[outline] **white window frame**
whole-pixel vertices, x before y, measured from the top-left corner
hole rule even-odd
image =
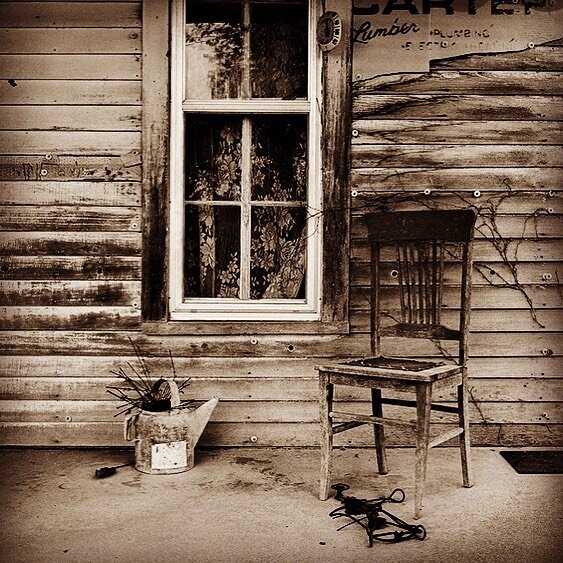
[[[185,0],[173,0],[171,17],[171,100],[170,149],[170,207],[169,294],[170,319],[181,321],[221,320],[262,321],[286,321],[291,320],[314,321],[320,319],[322,296],[322,191],[320,166],[321,106],[321,55],[315,40],[315,25],[318,14],[315,1],[309,2],[309,53],[308,100],[247,99],[185,100]],[[280,299],[246,300],[231,298],[183,298],[184,271],[184,222],[185,218],[184,135],[184,116],[186,112],[205,114],[239,114],[243,115],[262,114],[295,114],[308,115],[308,197],[306,285],[306,299]]]

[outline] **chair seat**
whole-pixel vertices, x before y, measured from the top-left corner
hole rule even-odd
[[[457,364],[416,360],[408,358],[377,356],[323,364],[315,367],[319,371],[364,377],[385,378],[414,381],[431,382],[462,373],[462,368]]]

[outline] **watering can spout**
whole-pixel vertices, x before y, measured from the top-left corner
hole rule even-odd
[[[194,444],[197,442],[208,422],[214,409],[219,401],[218,397],[214,396],[195,410],[189,413],[188,415],[191,419],[189,424],[191,437]]]

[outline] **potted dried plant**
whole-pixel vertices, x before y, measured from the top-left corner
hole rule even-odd
[[[135,441],[135,468],[141,472],[155,474],[166,474],[186,471],[194,467],[194,449],[219,399],[214,397],[199,406],[194,400],[182,399],[181,395],[189,384],[190,378],[178,380],[173,358],[169,351],[172,378],[154,378],[151,374],[149,367],[138,346],[132,343],[138,360],[138,368],[129,362],[112,373],[119,378],[120,384],[108,386],[107,391],[120,401],[119,412],[115,415],[125,414],[124,430],[126,440]]]

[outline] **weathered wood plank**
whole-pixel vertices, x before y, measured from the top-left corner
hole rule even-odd
[[[455,120],[390,120],[386,119],[370,120],[355,120],[352,125],[357,134],[353,139],[353,144],[459,144],[463,145],[514,144],[542,144],[555,145],[563,143],[563,132],[558,122],[478,120],[469,121]]]
[[[516,52],[503,52],[471,54],[444,59],[435,59],[430,62],[432,70],[447,70],[452,69],[459,70],[524,71],[560,71],[563,65],[563,50],[557,47],[537,46]]]
[[[452,191],[469,191],[480,190],[481,192],[498,191],[506,193],[507,189],[518,191],[544,191],[548,194],[550,190],[560,190],[561,169],[557,167],[551,168],[516,168],[512,167],[500,168],[491,167],[469,168],[450,168],[439,167],[403,168],[353,168],[352,173],[352,188],[364,192],[380,191],[384,192],[405,191],[420,193],[429,188],[433,193],[441,190]]]
[[[350,217],[348,212],[350,197],[350,144],[352,109],[352,88],[353,46],[351,41],[343,41],[332,51],[323,53],[322,58],[321,80],[322,84],[321,124],[323,129],[320,154],[320,172],[322,184],[323,216],[322,228],[323,232],[322,265],[321,277],[323,298],[320,312],[321,320],[326,323],[347,322],[349,274],[346,252],[349,246],[350,226]],[[335,10],[341,17],[343,37],[351,37],[353,25],[353,4],[344,0],[334,0],[324,4],[322,8]]]
[[[494,120],[561,120],[563,116],[563,109],[558,96],[542,96],[534,95],[524,96],[446,95],[413,94],[409,95],[355,95],[353,106],[353,114],[355,119],[374,117],[383,117],[399,119],[440,119],[479,120],[483,119]]]
[[[140,27],[141,22],[140,5],[136,3],[113,3],[100,6],[92,2],[73,3],[63,2],[55,2],[47,4],[43,2],[28,2],[24,3],[4,1],[0,5],[0,19],[4,28],[32,28],[36,27],[43,28],[77,28],[81,27],[100,28],[121,28]]]
[[[30,106],[16,105],[14,106],[0,106],[0,130],[17,131],[140,131],[141,111],[140,106]],[[63,148],[68,151],[70,147],[65,142],[65,138],[62,137],[58,139],[62,144],[54,148],[55,152]]]
[[[6,80],[39,79],[59,80],[64,79],[130,80],[141,79],[141,68],[140,55],[121,55],[111,54],[99,55],[95,54],[81,55],[63,55],[31,54],[17,55],[1,54],[0,59],[0,79]]]
[[[30,28],[26,29],[8,28],[0,28],[0,53],[7,54],[70,54],[74,53],[81,54],[92,53],[99,54],[103,53],[132,54],[141,52],[141,29],[116,28],[110,29],[80,28],[60,30],[55,28]]]
[[[356,212],[365,209],[372,211],[399,211],[429,209],[465,209],[470,206],[482,214],[489,214],[493,211],[499,214],[527,215],[538,213],[552,213],[559,214],[563,212],[562,198],[563,192],[524,192],[520,191],[510,192],[483,192],[479,189],[462,191],[431,190],[430,188],[416,192],[394,192],[371,189],[365,191],[353,190],[352,211]]]
[[[260,335],[256,337],[246,336],[149,336],[132,332],[38,331],[0,331],[0,347],[6,355],[36,354],[73,355],[79,350],[85,355],[109,355],[130,354],[130,338],[137,342],[147,355],[167,355],[169,350],[175,357],[193,356],[198,357],[251,357],[255,356],[288,357],[343,357],[364,356],[369,348],[369,337],[362,335],[351,337],[327,335]],[[471,333],[469,343],[472,357],[525,357],[546,355],[561,356],[561,338],[555,333]],[[384,354],[415,356],[438,356],[441,352],[435,343],[420,338],[413,342],[407,339],[387,338]],[[445,342],[444,348],[448,354],[454,352],[455,346],[452,342]]]
[[[140,205],[141,197],[140,183],[131,182],[68,182],[46,181],[24,181],[22,182],[0,182],[0,205],[60,205],[131,206]]]
[[[125,181],[130,180],[134,181],[140,179],[140,151],[134,150],[129,154],[118,157],[107,156],[103,157],[83,156],[78,157],[45,155],[44,157],[36,157],[28,156],[14,157],[0,156],[0,181],[33,181],[37,180],[75,181],[85,180],[90,181]]]
[[[87,105],[141,105],[141,82],[136,80],[21,80],[17,80],[11,84],[7,81],[0,81],[0,105]]]
[[[513,288],[488,285],[474,285],[471,300],[472,310],[481,309],[530,309],[523,293]],[[531,300],[537,310],[546,309],[555,309],[561,307],[563,300],[560,289],[557,284],[547,285],[543,283],[539,285],[523,285],[522,288]],[[351,290],[351,307],[355,309],[366,309],[369,305],[369,287],[352,285]],[[446,308],[458,308],[460,303],[459,288],[445,287],[443,291],[443,303]],[[383,300],[397,302],[400,297],[397,287],[383,287],[381,291]]]
[[[106,423],[41,423],[0,423],[0,445],[45,446],[117,446],[132,445],[123,439],[123,422]],[[199,442],[200,446],[292,446],[296,447],[318,446],[319,423],[209,423]],[[473,424],[471,428],[472,446],[529,446],[560,447],[563,442],[563,425],[537,423],[535,424]],[[365,427],[347,432],[335,437],[335,445],[373,447],[373,430]],[[413,445],[413,434],[397,428],[390,428],[386,434],[388,445]],[[443,432],[451,426],[440,424],[438,429],[433,427],[433,433]],[[257,441],[251,441],[251,437],[256,437]]]
[[[69,206],[19,206],[13,205],[0,207],[0,230],[33,231],[71,230],[78,231],[140,231],[140,209],[136,207],[109,207],[89,206],[85,207],[79,206],[75,207]]]
[[[175,357],[174,361],[178,377],[222,381],[231,378],[246,380],[250,378],[249,387],[242,398],[246,400],[266,398],[270,395],[261,395],[259,380],[264,379],[275,388],[277,384],[270,380],[289,380],[286,397],[287,401],[297,393],[301,393],[300,378],[315,383],[312,398],[316,398],[318,377],[314,366],[322,362],[322,358],[310,357],[303,358],[289,357]],[[76,378],[87,379],[94,377],[113,377],[110,372],[128,364],[139,365],[131,347],[118,356],[43,355],[0,356],[0,377],[27,378],[31,377]],[[563,376],[563,364],[560,357],[541,356],[522,359],[509,357],[485,358],[470,357],[468,363],[468,374],[471,379],[486,379],[492,377],[500,379],[522,379],[524,387],[530,385],[529,380],[558,379]],[[172,373],[169,357],[145,357],[152,377],[170,377]],[[521,389],[512,399],[525,396],[525,390]],[[528,400],[542,400],[543,392]],[[343,388],[347,393],[354,392],[351,388]],[[295,392],[290,389],[295,379]],[[507,381],[503,390],[511,386]],[[552,384],[560,388],[559,381]]]
[[[90,155],[119,154],[140,148],[141,142],[140,132],[132,132],[112,131],[108,132],[72,131],[0,131],[0,149],[4,155],[11,155],[32,154],[40,155],[53,152],[62,151],[68,154],[78,155],[82,153]]]
[[[142,176],[143,201],[142,228],[144,239],[142,258],[143,293],[142,300],[142,315],[144,320],[151,321],[165,320],[168,313],[168,268],[167,235],[162,225],[169,225],[169,206],[170,192],[168,168],[170,152],[170,101],[169,93],[170,77],[169,70],[170,48],[169,30],[171,25],[170,20],[170,3],[165,0],[154,0],[150,2],[143,2],[143,33],[144,43],[143,60],[142,157],[143,161]]]
[[[116,417],[115,414],[123,407],[123,403],[104,401],[0,401],[0,422],[113,422],[123,420],[123,415]],[[318,405],[316,401],[304,402],[272,401],[259,402],[237,401],[220,401],[211,417],[210,422],[245,423],[274,423],[279,422],[292,423],[296,422],[313,423],[318,421]],[[486,423],[511,423],[522,424],[544,422],[559,424],[563,421],[563,407],[558,403],[481,403],[477,405],[470,404],[469,415],[471,420]],[[386,416],[400,420],[413,420],[414,412],[388,405],[385,410]],[[348,412],[369,413],[370,403],[358,403],[338,402],[338,408]],[[437,412],[433,417],[435,423],[451,423],[455,421],[455,416]]]
[[[529,310],[505,309],[501,311],[477,309],[471,312],[471,330],[483,332],[504,332],[504,331],[529,333],[539,331],[555,332],[563,330],[563,316],[560,310],[542,310],[537,312],[537,318],[540,324],[532,317]],[[352,310],[350,317],[350,328],[353,333],[369,333],[370,327],[370,315],[368,310]],[[459,311],[448,310],[442,312],[442,321],[446,326],[454,328],[459,326]],[[394,311],[388,311],[388,303],[383,302],[382,307],[384,312],[381,326],[384,327],[396,323],[386,316],[390,314],[395,319],[400,319],[400,310]]]
[[[113,307],[108,304],[101,306],[75,306],[71,307],[51,306],[8,306],[0,307],[0,324],[4,330],[31,330],[36,329],[49,330],[127,330],[140,328],[140,307]]]
[[[77,232],[73,231],[43,232],[26,232],[12,231],[10,232],[0,232],[0,256],[9,255],[17,255],[21,256],[32,255],[54,255],[59,256],[63,255],[74,256],[87,255],[110,256],[114,255],[127,256],[139,256],[141,248],[141,238],[140,234],[128,232],[121,232],[117,235],[113,232]]]
[[[317,362],[317,358],[297,358],[287,357],[250,357],[246,358],[230,357],[174,357],[174,364],[179,378],[189,377],[213,380],[235,378],[243,379],[250,378],[255,384],[261,377],[271,383],[272,378],[316,380],[317,376],[314,367]],[[15,377],[22,378],[38,376],[45,376],[57,378],[66,377],[88,378],[93,377],[114,377],[110,372],[128,364],[139,365],[133,349],[130,345],[128,350],[117,356],[0,356],[0,377]],[[169,377],[173,375],[169,357],[146,357],[146,362],[153,377]],[[243,397],[249,401],[255,396],[251,388]],[[546,366],[541,365],[545,372]]]
[[[380,145],[353,145],[352,150],[352,162],[354,168],[371,167],[419,167],[423,166],[450,167],[512,167],[516,166],[525,167],[558,167],[563,160],[563,149],[559,146],[515,145],[471,145],[460,147],[459,145],[447,144],[443,145],[431,144],[424,145],[402,145],[398,146]]]
[[[503,238],[540,238],[544,237],[559,238],[561,235],[561,216],[547,213],[525,218],[520,216],[500,215],[495,218],[495,224],[498,229],[498,234]],[[483,238],[490,238],[492,234],[490,221],[486,216],[479,216],[476,223],[476,235]],[[355,238],[367,238],[367,232],[363,221],[359,215],[353,215],[352,220],[352,236]]]
[[[563,271],[561,262],[549,262],[545,263],[529,262],[531,263],[522,262],[518,263],[518,280],[522,284],[558,285],[558,272]],[[473,269],[473,286],[494,285],[503,285],[514,281],[510,268],[502,262],[476,262]],[[351,265],[352,280],[355,285],[368,285],[370,276],[369,269],[369,264],[353,261]],[[396,263],[384,263],[381,267],[382,285],[389,286],[398,286],[397,279],[393,272],[397,267]],[[461,265],[449,263],[445,265],[445,285],[460,285]]]
[[[537,261],[561,261],[563,258],[563,251],[560,239],[542,239],[535,241],[518,239],[506,240],[506,256],[511,260],[526,262]],[[498,262],[502,260],[498,250],[494,246],[490,240],[477,239],[474,243],[473,250],[473,259],[477,261]],[[368,262],[370,259],[370,250],[368,240],[354,240],[351,250],[351,258],[360,261]],[[388,261],[396,259],[396,254],[394,250],[386,248],[384,253],[382,249],[382,259]]]
[[[451,70],[445,71],[433,70],[427,73],[405,73],[384,75],[366,80],[358,81],[353,85],[355,94],[366,95],[384,93],[436,94],[505,95],[519,95],[530,94],[559,95],[561,80],[563,73],[557,72],[531,71],[487,71]]]
[[[221,401],[255,402],[278,401],[285,403],[298,402],[304,407],[304,402],[318,403],[318,383],[316,375],[305,377],[192,377],[183,395],[185,399],[205,400],[214,395],[220,397]],[[0,397],[6,401],[25,401],[33,404],[39,401],[97,401],[114,405],[116,399],[106,391],[110,385],[122,385],[121,381],[108,372],[105,378],[97,376],[76,378],[68,377],[50,377],[0,378]],[[563,378],[482,378],[469,381],[470,401],[483,406],[492,403],[498,407],[498,403],[509,403],[514,409],[518,403],[533,404],[557,403],[563,399]],[[335,391],[335,400],[342,402],[367,402],[370,396],[368,389],[340,386]],[[435,402],[448,403],[456,402],[456,391],[452,389],[435,392]],[[393,398],[406,397],[399,392],[387,391],[383,396]],[[280,412],[279,421],[284,420],[284,414]],[[472,420],[479,420],[481,416],[473,416]],[[313,416],[319,416],[317,409]],[[133,373],[127,366],[128,373]]]
[[[19,280],[107,280],[115,279],[120,280],[136,280],[140,278],[140,259],[136,257],[117,257],[95,256],[76,257],[50,256],[45,257],[39,256],[14,256],[0,258],[0,279]]]
[[[126,306],[139,307],[140,301],[140,282],[74,281],[0,281],[0,305],[41,306]]]

